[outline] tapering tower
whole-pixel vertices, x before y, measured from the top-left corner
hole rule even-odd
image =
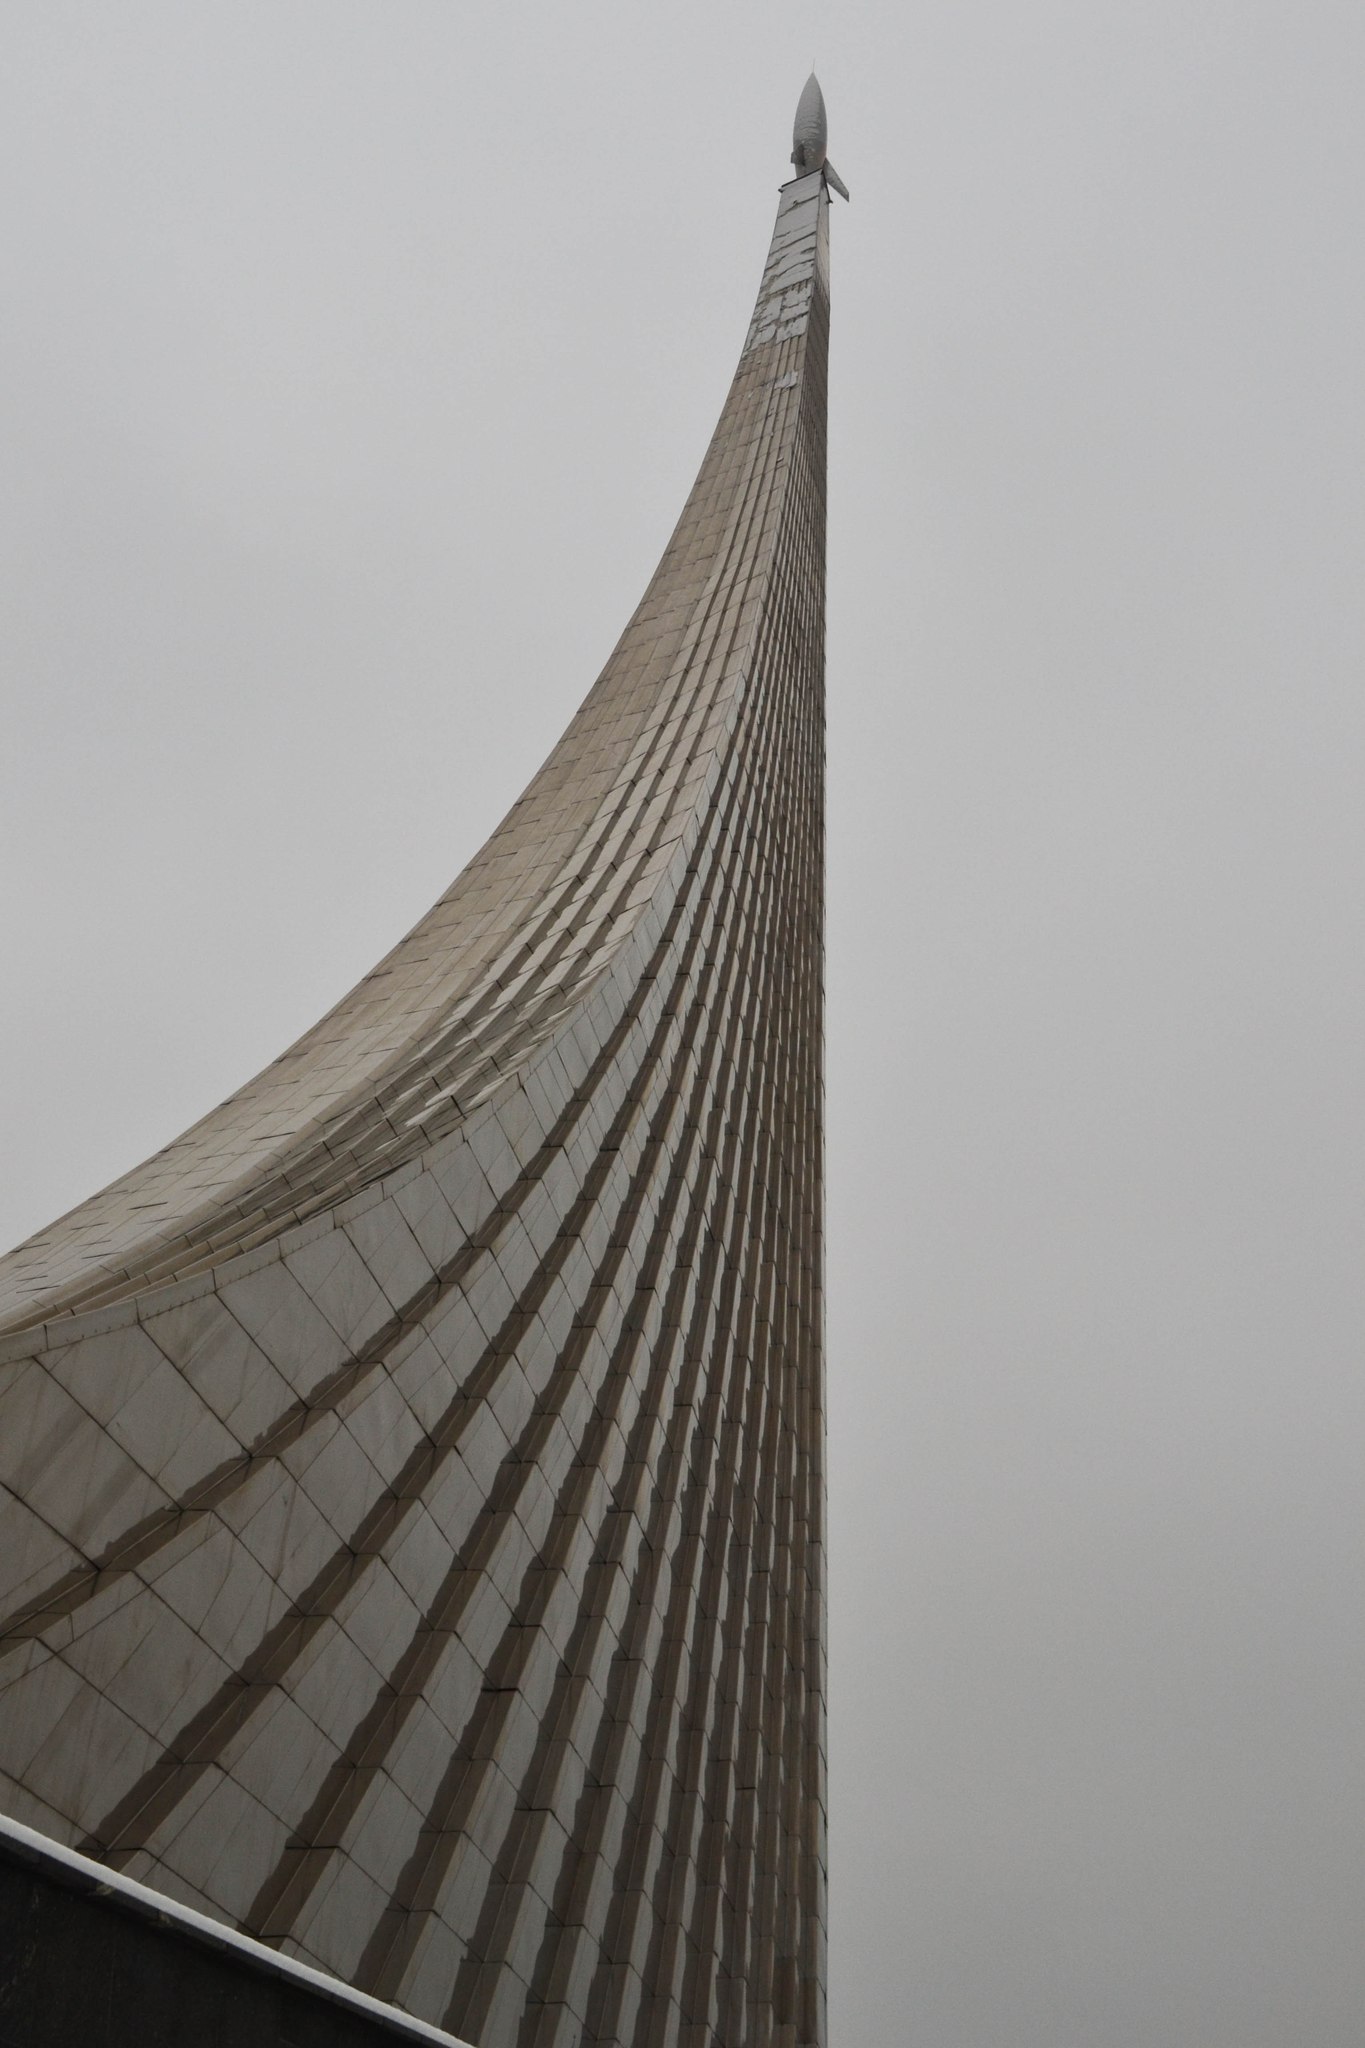
[[[662,561],[603,673],[524,796],[434,909],[322,1023],[184,1137],[0,1262],[0,1799],[12,1822],[372,1996],[487,2048],[589,2043],[823,2044],[822,1057],[823,673],[829,189],[822,108],[808,86],[753,318],[713,441]]]

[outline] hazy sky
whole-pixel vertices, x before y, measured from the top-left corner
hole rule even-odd
[[[1086,0],[552,6],[337,0],[0,3],[0,385],[3,1238],[25,1235],[172,1136],[306,1028],[429,905],[520,789],[593,679],[664,544],[718,412],[755,292],[800,86],[815,57],[852,206],[835,213],[830,500],[830,1382],[833,1561],[831,1996],[833,2048],[1358,2048],[1365,2035],[1365,913],[1365,8]]]

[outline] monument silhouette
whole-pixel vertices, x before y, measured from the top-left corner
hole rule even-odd
[[[432,2039],[433,2028],[487,2048],[603,2043],[809,2048],[824,2042],[825,1835],[822,1274],[823,680],[829,187],[822,99],[810,81],[751,323],[713,439],[661,563],[605,668],[538,775],[448,892],[357,988],[273,1064],[175,1142],[0,1263],[0,1904],[13,1934],[0,1973],[0,2041],[272,2042]]]

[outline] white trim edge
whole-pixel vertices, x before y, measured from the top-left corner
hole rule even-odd
[[[365,2014],[388,2026],[399,2037],[449,2048],[469,2048],[469,2044],[397,2008],[350,1987],[344,1981],[278,1951],[101,1864],[0,1813],[0,1842],[10,1841],[25,1861],[56,1866],[70,1878],[79,1880],[75,1888],[113,1895],[139,1916],[157,1920],[180,1929],[191,1938],[238,1955],[258,1969],[301,1984],[337,2004]]]

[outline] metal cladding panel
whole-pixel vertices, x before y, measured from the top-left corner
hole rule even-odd
[[[716,433],[664,558],[598,683],[505,823],[413,933],[295,1048],[165,1151],[0,1263],[0,1672],[0,1783],[17,1820],[483,2048],[543,2048],[552,2043],[824,2043],[822,1180],[823,660],[828,193],[817,172],[785,186],[752,324]]]

